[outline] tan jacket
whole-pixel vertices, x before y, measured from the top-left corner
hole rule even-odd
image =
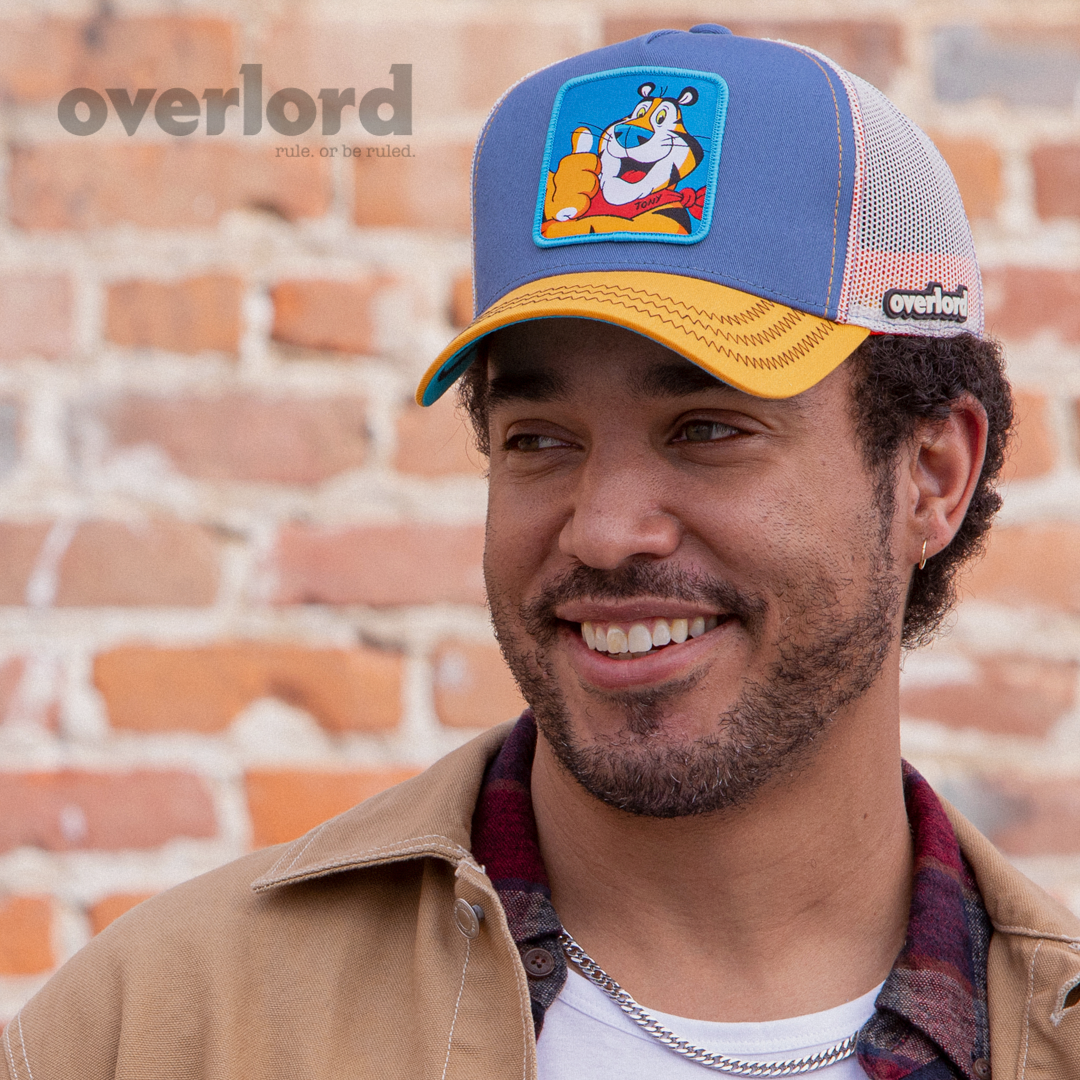
[[[536,1063],[526,977],[493,885],[470,855],[470,822],[483,772],[508,730],[505,726],[480,737],[415,778],[326,823],[291,845],[263,850],[160,895],[123,916],[70,961],[7,1027],[2,1042],[10,1080],[355,1080],[461,1080],[534,1078]],[[988,959],[993,1080],[1080,1080],[1080,1007],[1063,1007],[1071,989],[1080,983],[1080,922],[1023,877],[962,816],[950,811],[962,848],[974,867],[995,930]],[[458,929],[453,911],[457,897],[482,907],[486,915],[474,940]]]

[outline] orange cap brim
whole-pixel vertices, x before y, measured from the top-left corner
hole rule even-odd
[[[760,297],[712,282],[673,274],[636,271],[572,273],[546,278],[516,288],[490,307],[448,345],[425,373],[415,395],[419,404],[429,405],[436,401],[471,364],[479,339],[499,328],[534,319],[561,317],[596,319],[635,331],[669,348],[734,387],[759,397],[788,398],[810,388],[836,368],[870,334],[866,328],[833,322]]]

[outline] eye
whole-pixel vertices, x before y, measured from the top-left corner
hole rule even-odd
[[[705,443],[719,441],[740,434],[739,430],[727,424],[718,421],[702,420],[692,420],[683,425],[679,430],[673,441],[691,443]]]
[[[648,102],[643,102],[634,110],[633,117],[635,118],[639,118],[643,116],[648,112],[649,104]]]
[[[505,449],[511,452],[531,453],[551,449],[563,448],[569,446],[567,442],[551,436],[532,433],[511,436],[506,442]]]
[[[655,114],[654,121],[656,125],[662,125],[666,121],[668,114],[666,110],[660,110]]]

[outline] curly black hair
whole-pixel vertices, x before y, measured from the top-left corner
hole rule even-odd
[[[1003,466],[1014,420],[1012,394],[1000,345],[993,340],[964,334],[946,338],[871,334],[845,362],[852,368],[852,407],[857,436],[866,466],[876,481],[878,503],[885,517],[892,515],[896,457],[924,422],[947,420],[954,402],[969,393],[984,407],[988,421],[987,450],[981,474],[965,517],[952,542],[912,576],[906,603],[901,643],[907,649],[929,643],[957,600],[957,572],[984,549],[992,520],[1003,500],[995,487]],[[487,371],[485,342],[481,342],[477,358],[459,382],[458,401],[471,423],[477,447],[486,457],[490,455],[487,409]]]

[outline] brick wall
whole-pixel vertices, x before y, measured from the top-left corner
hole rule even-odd
[[[423,413],[410,402],[416,377],[469,311],[468,167],[473,139],[493,99],[520,75],[568,54],[657,27],[721,19],[737,30],[798,40],[823,49],[888,92],[934,136],[955,170],[974,224],[988,284],[991,329],[1007,342],[1022,415],[1001,525],[946,639],[908,660],[903,682],[907,754],[1026,870],[1080,911],[1080,11],[1075,3],[963,3],[745,2],[633,3],[414,5],[301,5],[122,3],[104,6],[44,0],[0,12],[0,922],[0,1021],[11,1015],[54,966],[135,901],[260,845],[287,839],[413,771],[520,706],[487,629],[480,570],[485,485],[450,402]],[[73,87],[231,88],[243,63],[262,63],[266,97],[281,87],[388,87],[390,64],[413,64],[414,134],[372,137],[348,109],[338,136],[241,135],[237,108],[220,135],[165,136],[148,113],[130,137],[113,110],[94,136],[71,136],[57,123],[57,101]],[[409,156],[368,156],[368,146],[410,146]],[[362,148],[362,155],[320,157],[320,147]],[[308,147],[308,156],[280,157],[281,146]]]

